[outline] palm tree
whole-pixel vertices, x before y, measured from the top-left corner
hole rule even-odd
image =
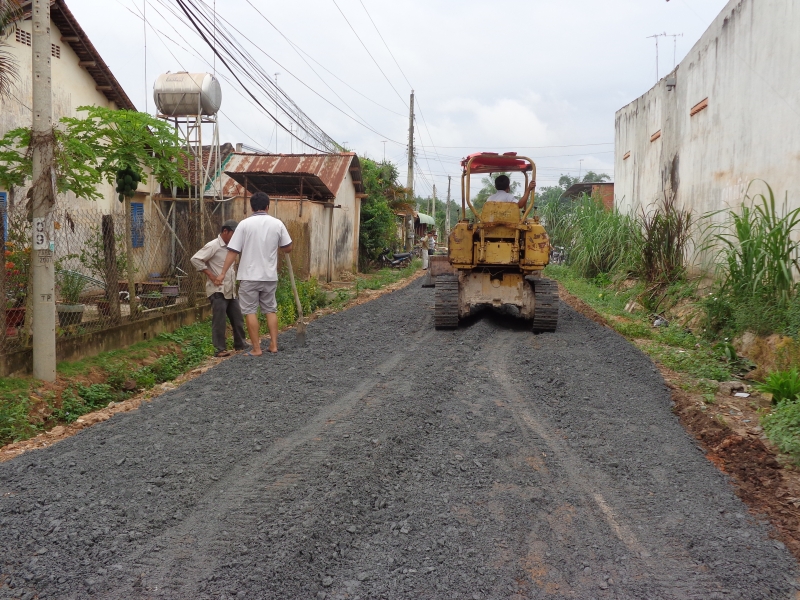
[[[20,0],[0,0],[0,101],[9,95],[14,84],[19,79],[17,61],[9,51],[4,48],[10,47],[5,40],[16,28],[16,23],[22,15],[21,5]]]

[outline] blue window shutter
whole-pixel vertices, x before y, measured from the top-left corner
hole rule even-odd
[[[0,214],[2,215],[3,233],[3,241],[7,243],[8,235],[8,230],[7,207],[7,192],[0,192]]]
[[[143,247],[144,243],[144,216],[143,203],[131,203],[131,228],[132,246],[135,248]]]

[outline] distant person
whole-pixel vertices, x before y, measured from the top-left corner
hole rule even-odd
[[[223,223],[218,237],[209,242],[194,255],[190,259],[193,266],[201,273],[206,275],[206,292],[212,307],[212,342],[216,352],[214,356],[219,357],[229,356],[226,340],[226,315],[232,326],[235,350],[244,350],[246,338],[243,325],[243,318],[235,287],[235,270],[232,269],[226,273],[221,283],[216,282],[217,277],[222,272],[228,253],[227,245],[236,229],[238,224],[236,220],[228,220]]]
[[[261,356],[261,352],[257,312],[259,305],[266,318],[270,336],[269,353],[277,353],[278,327],[276,293],[278,278],[278,263],[279,249],[286,254],[292,251],[292,240],[283,222],[267,214],[270,202],[269,196],[262,192],[257,192],[249,199],[253,214],[240,223],[228,243],[228,253],[221,273],[216,282],[221,282],[238,255],[241,256],[238,274],[241,309],[245,316],[248,331],[253,347],[247,354],[251,356]]]
[[[530,195],[534,190],[536,185],[535,181],[531,181],[522,196],[519,200],[511,194],[510,178],[506,175],[500,175],[495,180],[495,186],[498,191],[487,198],[486,202],[512,202],[517,204],[519,208],[524,208]]]
[[[427,234],[420,239],[421,248],[422,268],[424,270],[428,268],[429,252],[429,238]]]
[[[436,235],[435,231],[429,233],[428,250],[428,254],[430,255],[434,255],[436,246]]]

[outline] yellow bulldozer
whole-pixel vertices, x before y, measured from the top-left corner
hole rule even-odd
[[[512,152],[503,154],[483,152],[473,154],[463,159],[461,180],[462,202],[461,218],[449,235],[448,252],[449,271],[435,276],[435,329],[454,329],[458,327],[459,320],[484,308],[493,308],[530,321],[534,332],[551,332],[556,330],[558,315],[558,288],[556,282],[541,276],[549,261],[550,239],[534,210],[536,169],[532,160]],[[490,174],[500,172],[521,172],[525,178],[524,201],[488,201],[477,211],[470,200],[470,176],[477,174]],[[529,180],[534,183],[529,189]],[[472,218],[468,218],[468,207]]]

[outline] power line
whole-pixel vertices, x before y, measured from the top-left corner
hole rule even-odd
[[[334,4],[342,15],[346,22],[377,67],[392,88],[405,106],[409,106],[391,82],[374,57],[371,53],[368,48],[359,35],[335,0],[332,0]]]
[[[275,25],[264,15],[262,11],[255,6],[250,0],[246,0],[263,19],[292,46],[294,50],[304,55],[344,85],[367,100],[379,107],[398,116],[404,117],[407,116],[381,104],[358,90],[339,77],[308,53],[291,40]]]

